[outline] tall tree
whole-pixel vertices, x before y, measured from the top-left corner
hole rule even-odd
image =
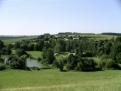
[[[48,60],[48,64],[52,64],[53,63],[55,59],[53,49],[49,48],[46,53],[46,59]]]
[[[3,41],[0,40],[0,51],[4,46],[4,45]]]
[[[55,52],[60,53],[61,53],[62,49],[62,45],[61,47],[60,43],[56,43],[55,48],[54,47]]]

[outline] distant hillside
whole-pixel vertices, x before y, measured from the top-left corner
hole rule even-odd
[[[95,35],[95,33],[84,33],[72,32],[61,32],[57,34],[60,35]]]
[[[106,35],[110,35],[121,36],[121,33],[102,33],[100,34]]]

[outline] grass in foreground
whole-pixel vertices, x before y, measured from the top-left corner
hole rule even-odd
[[[121,91],[121,71],[115,70],[110,70],[95,72],[71,72],[73,71],[67,72],[59,72],[58,69],[50,69],[46,70],[34,71],[14,70],[10,70],[0,71],[0,91]]]

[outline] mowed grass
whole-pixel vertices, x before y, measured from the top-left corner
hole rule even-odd
[[[42,55],[41,57],[42,53],[43,52],[37,51],[27,51],[27,53],[31,55],[33,58],[37,59],[39,56],[41,59]]]
[[[37,59],[39,56],[41,59],[42,55],[41,57],[42,53],[41,51],[25,51],[33,57],[33,58]],[[12,54],[15,54],[15,50],[12,50]]]
[[[0,91],[121,91],[121,71],[119,70],[110,70],[94,72],[75,72],[71,71],[67,72],[59,72],[59,70],[57,69],[52,69],[36,71],[36,70],[31,71],[17,70],[12,70],[8,69],[10,70],[0,71]]]
[[[9,37],[0,37],[0,41],[1,39],[3,41],[5,45],[19,41],[22,41],[23,40],[37,38],[34,36],[29,36],[17,37],[11,37],[7,36]]]

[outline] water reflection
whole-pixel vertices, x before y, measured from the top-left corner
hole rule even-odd
[[[41,63],[36,60],[27,58],[26,62],[26,66],[29,67],[36,67],[41,68],[43,66],[40,64]]]
[[[26,62],[26,66],[29,67],[35,67],[42,68],[42,67],[41,63],[36,60],[28,58],[27,58]],[[4,58],[4,62],[6,65],[8,58],[8,56],[2,56],[3,60]]]
[[[4,61],[5,65],[7,63],[8,57],[9,56],[1,56]]]

